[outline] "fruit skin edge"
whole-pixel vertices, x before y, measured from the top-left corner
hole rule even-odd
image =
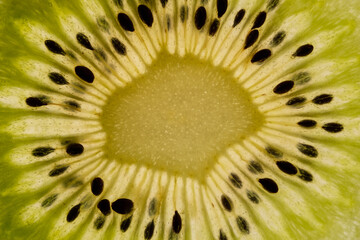
[[[1,21],[0,26],[2,33],[0,43],[0,60],[1,64],[0,71],[0,84],[13,84],[12,79],[6,78],[8,71],[5,66],[11,66],[11,64],[6,62],[12,57],[16,58],[16,54],[21,54],[21,50],[13,52],[15,44],[13,45],[11,40],[15,40],[12,37],[16,38],[16,35],[11,37],[11,28],[8,24],[12,17],[7,16],[20,17],[27,14],[31,15],[30,11],[26,13],[29,8],[25,7],[22,10],[21,6],[9,7],[14,1],[7,5],[11,1],[3,1],[0,10]],[[353,214],[348,220],[348,228],[342,227],[343,232],[347,239],[354,239],[360,235],[360,226],[359,228],[360,217],[358,213],[360,209],[360,196],[357,194],[355,204],[352,210]],[[340,54],[345,55],[349,53],[358,55],[355,57],[359,60],[358,54],[360,49],[359,39],[360,33],[359,28],[356,28],[355,32],[345,38],[343,43],[346,47],[342,49],[337,49],[337,53],[328,53],[333,55]],[[16,169],[9,165],[6,161],[2,160],[0,164],[1,179],[0,184],[1,191],[16,182],[17,176]],[[345,12],[349,12],[349,18],[356,21],[358,27],[360,23],[360,18],[358,13],[360,13],[360,3],[355,0],[349,1],[343,7],[347,8]],[[10,135],[0,134],[0,153],[3,157],[9,148],[16,145],[16,141]],[[10,114],[8,110],[0,109],[1,126],[5,125],[7,121],[11,121],[13,117],[22,114],[14,110]],[[10,236],[15,238],[7,227],[9,223],[4,219],[8,219],[5,213],[0,214],[1,223],[0,232],[4,233],[4,236]],[[352,80],[354,85],[354,91],[358,91],[360,87],[359,79],[353,79],[360,72],[358,68],[348,73],[348,79]],[[328,9],[336,13],[338,8],[334,3],[338,3],[340,1],[333,0],[331,1],[318,1],[324,3]],[[359,103],[353,103],[353,106],[346,111],[350,111],[352,108],[354,119],[358,120],[359,114],[358,107]],[[348,151],[352,153],[353,157],[359,162],[359,150],[351,147],[347,147]],[[6,197],[1,196],[1,200],[2,206],[6,206],[10,209],[15,205],[22,204],[18,202],[12,202],[14,205],[6,203]],[[336,227],[330,228],[329,237],[336,239],[339,233]],[[40,1],[34,1],[36,6],[47,3]],[[358,180],[360,176],[351,176],[354,180]],[[23,232],[25,237],[28,234],[29,230]],[[305,2],[311,3],[311,1],[300,1]],[[353,139],[354,142],[360,139]],[[22,234],[21,231],[17,234]],[[355,190],[353,194],[357,193]]]

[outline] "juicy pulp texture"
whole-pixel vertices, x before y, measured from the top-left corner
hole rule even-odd
[[[179,175],[186,175],[196,178],[203,179],[218,157],[217,155],[233,144],[258,130],[262,125],[263,118],[247,94],[229,73],[188,56],[182,58],[161,53],[143,77],[136,79],[129,87],[121,88],[113,94],[104,109],[101,120],[108,137],[106,152],[108,158],[124,162],[128,161],[146,165],[151,168],[175,173]]]
[[[343,4],[338,1],[247,0],[243,1],[209,0],[142,1],[122,0],[92,1],[88,0],[60,1],[31,0],[18,2],[3,1],[0,6],[1,26],[0,51],[0,183],[1,195],[0,232],[3,239],[296,239],[355,239],[359,234],[360,195],[358,190],[360,143],[359,29],[359,4],[357,0]],[[158,136],[165,131],[156,124],[144,126],[145,134],[142,141],[137,142],[144,114],[152,120],[172,123],[173,145],[164,150],[169,135]],[[175,67],[168,71],[156,70],[176,62],[195,74],[183,83]],[[166,164],[166,155],[175,150],[168,159],[175,159],[177,155],[186,157],[169,167],[156,165],[156,158],[149,157],[154,149]],[[177,108],[192,86],[198,93],[172,114],[166,107]],[[191,135],[196,154],[181,152],[181,145]],[[219,135],[224,115],[229,116],[221,139],[206,130],[206,126]],[[155,77],[158,72],[167,76],[174,74],[173,85]],[[198,164],[187,173],[192,164],[185,159],[213,159]],[[201,74],[202,64],[210,69],[212,80]],[[170,88],[184,97],[180,98],[165,92]],[[191,111],[183,120],[186,127],[179,123],[189,107]],[[208,91],[211,96],[199,97],[199,91]],[[126,120],[119,121],[120,126],[112,127],[122,115]],[[223,104],[219,106],[203,110],[210,104]],[[133,123],[134,129],[120,127]],[[234,107],[242,104],[246,105],[242,110]],[[204,116],[201,111],[208,113],[212,120]],[[121,148],[122,144],[138,144]],[[168,61],[161,58],[169,54]]]

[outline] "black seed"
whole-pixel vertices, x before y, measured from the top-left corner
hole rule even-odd
[[[278,191],[278,186],[275,181],[269,178],[263,178],[258,180],[261,185],[262,185],[264,189],[270,193],[277,193]]]
[[[308,171],[307,171],[303,169],[299,169],[300,176],[298,177],[301,179],[307,182],[311,182],[313,179],[312,173],[311,175]]]
[[[77,76],[83,80],[88,83],[92,83],[94,80],[94,75],[91,70],[84,66],[76,66],[75,68],[75,72]]]
[[[255,192],[251,191],[248,190],[247,192],[247,196],[250,201],[256,204],[258,204],[260,201],[259,197]]]
[[[227,236],[226,235],[222,230],[223,229],[220,229],[219,234],[219,240],[227,240]]]
[[[221,18],[225,13],[227,9],[228,5],[228,0],[217,0],[217,4],[218,18]]]
[[[272,147],[269,146],[265,148],[265,149],[268,153],[274,157],[279,158],[281,158],[283,155],[283,153],[277,149],[276,149]]]
[[[205,24],[207,15],[206,13],[206,9],[203,7],[199,7],[196,11],[194,21],[195,19],[195,25],[198,30],[202,29],[202,28]]]
[[[328,132],[332,133],[336,133],[340,132],[344,129],[342,124],[336,123],[327,123],[323,125],[322,128]]]
[[[272,40],[270,44],[271,44],[272,47],[275,47],[281,44],[284,39],[285,39],[286,35],[285,31],[281,31],[277,33]]]
[[[126,47],[120,40],[116,38],[113,38],[111,39],[112,45],[118,54],[119,53],[121,55],[126,55]]]
[[[80,213],[80,210],[81,204],[82,203],[78,204],[71,208],[67,215],[67,222],[72,222],[77,218]]]
[[[237,225],[241,232],[247,234],[249,234],[250,233],[249,226],[248,222],[242,217],[240,216],[239,215],[236,219]]]
[[[65,106],[66,105],[65,109],[69,110],[80,109],[80,104],[74,101],[64,101]]]
[[[184,23],[187,18],[187,7],[183,6],[181,6],[180,11],[180,16],[181,22],[182,22]]]
[[[38,107],[46,105],[49,103],[48,99],[45,97],[30,97],[26,99],[26,104],[31,107]]]
[[[182,226],[182,220],[180,214],[177,212],[179,211],[175,211],[172,222],[172,228],[173,230],[176,234],[180,233]]]
[[[312,146],[307,144],[298,143],[297,146],[297,148],[300,152],[309,157],[316,158],[318,156],[318,152],[315,147]]]
[[[283,172],[290,175],[293,175],[297,174],[297,170],[298,171],[296,167],[291,163],[287,161],[277,161],[276,164],[279,169]]]
[[[302,127],[308,128],[312,128],[316,126],[317,124],[317,122],[313,120],[308,119],[304,119],[306,120],[299,121],[297,124]]]
[[[258,28],[262,26],[264,23],[266,19],[267,15],[267,13],[263,11],[259,13],[256,18],[252,27],[252,29]]]
[[[64,173],[69,167],[70,166],[58,166],[56,167],[52,170],[50,171],[48,175],[51,177],[59,176],[60,175]]]
[[[318,105],[321,105],[329,103],[333,100],[333,96],[329,94],[324,94],[317,96],[311,101],[314,103]]]
[[[104,185],[104,183],[102,179],[98,177],[94,178],[91,184],[91,189],[92,193],[96,196],[100,195],[103,191]]]
[[[151,10],[145,5],[139,5],[138,8],[138,13],[140,17],[140,18],[144,24],[145,24],[149,27],[151,27],[153,23],[153,16]]]
[[[153,219],[150,223],[148,223],[145,229],[144,234],[144,238],[147,240],[151,239],[153,235],[155,226],[154,221]]]
[[[250,161],[249,165],[248,166],[248,170],[253,173],[256,174],[261,173],[265,172],[264,171],[260,163],[256,161],[252,161],[254,160]]]
[[[102,199],[97,205],[97,207],[102,213],[103,214],[106,216],[110,215],[111,212],[110,203],[108,199]]]
[[[132,200],[124,198],[120,198],[122,199],[118,199],[111,204],[112,209],[116,212],[120,214],[126,214],[130,213],[133,209],[133,205],[134,205]]]
[[[94,228],[98,230],[100,230],[104,225],[105,221],[105,217],[103,216],[99,216],[99,218],[98,216],[94,222]]]
[[[65,51],[62,48],[58,43],[52,40],[45,40],[45,44],[48,50],[56,54],[65,55],[66,55]]]
[[[223,194],[221,197],[221,202],[223,206],[227,211],[231,212],[232,210],[232,201],[227,195]]]
[[[252,30],[247,36],[245,42],[244,49],[246,49],[252,46],[257,40],[259,36],[259,31],[255,29],[256,30]]]
[[[60,74],[55,72],[52,72],[48,74],[48,76],[52,82],[54,82],[56,84],[61,85],[65,85],[70,83],[66,80],[64,76]]]
[[[71,156],[77,156],[83,153],[84,149],[84,148],[81,144],[77,143],[72,143],[68,145],[66,149],[67,154],[69,154]]]
[[[262,63],[271,56],[272,53],[271,52],[269,49],[263,49],[261,50],[254,54],[254,55],[251,60],[252,63]]]
[[[152,216],[156,214],[157,210],[157,200],[154,198],[150,201],[149,206],[149,211],[148,209],[149,216]]]
[[[245,11],[246,10],[242,9],[238,11],[234,19],[233,25],[232,27],[234,28],[241,22],[245,15]]]
[[[288,81],[284,81],[278,84],[273,90],[274,93],[278,94],[282,94],[286,93],[292,89],[294,85],[294,82],[289,80]]]
[[[291,106],[297,106],[303,104],[306,100],[306,98],[304,97],[293,97],[295,98],[291,98],[286,104],[286,105]]]
[[[64,102],[68,107],[78,109],[80,108],[80,104],[74,101],[66,101]]]
[[[94,49],[91,44],[88,38],[85,34],[81,33],[78,33],[76,36],[76,38],[78,42],[79,43],[84,47],[91,50],[95,50]]]
[[[219,20],[215,19],[214,19],[209,28],[209,34],[210,36],[214,36],[216,33],[220,25],[220,24]]]
[[[39,147],[37,148],[32,151],[32,155],[36,157],[43,157],[55,151],[55,149],[50,147]]]
[[[122,232],[126,232],[130,225],[132,220],[132,216],[128,217],[130,218],[127,218],[121,222],[120,228]]]
[[[302,46],[297,49],[296,52],[291,56],[296,57],[301,57],[308,56],[311,52],[312,54],[313,49],[314,49],[313,45],[309,44],[306,44]]]
[[[305,72],[301,72],[297,74],[293,77],[293,79],[292,80],[297,84],[301,85],[306,83],[310,81],[311,79],[311,77],[309,73]]]
[[[274,9],[279,4],[279,0],[269,0],[267,7],[267,8],[269,11]]]
[[[167,4],[168,0],[160,0],[162,7],[165,8],[166,4]]]
[[[118,21],[123,29],[126,31],[134,32],[132,31],[136,30],[134,28],[134,26],[131,20],[127,15],[123,13],[119,13],[118,16]]]
[[[56,200],[58,196],[58,194],[55,194],[51,195],[44,200],[41,204],[42,207],[46,208],[51,206]]]
[[[239,176],[235,173],[231,173],[229,176],[229,178],[230,182],[234,185],[233,186],[240,189],[242,186],[242,182]]]

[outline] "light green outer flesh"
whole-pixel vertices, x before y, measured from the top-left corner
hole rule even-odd
[[[291,13],[290,8],[297,9],[305,8],[312,14],[314,23],[310,24],[318,29],[324,29],[346,23],[356,30],[349,35],[341,37],[343,41],[339,41],[319,57],[346,59],[350,57],[357,60],[352,69],[342,72],[331,80],[331,85],[338,86],[340,92],[342,84],[347,84],[353,87],[354,96],[359,96],[347,104],[343,109],[339,109],[339,113],[352,119],[359,124],[360,108],[360,79],[360,58],[359,54],[360,48],[360,4],[358,0],[344,2],[336,0],[317,1],[313,7],[315,1],[307,0],[300,1],[286,1],[291,7],[282,6],[277,13],[278,21],[281,22],[281,18]],[[43,0],[36,1],[1,1],[0,14],[0,86],[33,86],[33,83],[28,83],[24,77],[12,67],[13,62],[20,56],[24,57],[28,54],[26,46],[13,24],[15,19],[24,18],[35,19],[42,23],[48,23],[51,18],[50,4]],[[339,205],[332,205],[328,202],[313,202],[315,206],[319,208],[319,218],[326,218],[326,231],[300,232],[293,232],[293,238],[301,239],[356,239],[360,234],[360,194],[358,190],[358,184],[360,180],[359,172],[349,170],[348,172],[334,172],[335,182],[341,187],[343,195],[348,197],[352,204],[350,208]],[[0,238],[5,240],[16,239],[27,239],[31,236],[36,236],[36,239],[45,239],[47,232],[46,221],[42,222],[38,229],[36,226],[20,226],[14,225],[17,212],[24,203],[38,199],[42,194],[38,193],[12,197],[0,195]],[[2,134],[0,138],[0,192],[12,186],[26,169],[12,166],[5,157],[8,150],[16,146],[17,142],[10,135]],[[360,139],[349,137],[342,139],[336,139],[330,144],[348,152],[349,158],[359,163],[360,159]],[[16,116],[22,116],[24,112],[11,109],[0,109],[0,126],[4,126]],[[301,221],[303,229],[308,229],[305,223]],[[66,1],[58,1],[60,5]],[[294,224],[298,223],[294,219]],[[311,222],[307,223],[311,227]]]

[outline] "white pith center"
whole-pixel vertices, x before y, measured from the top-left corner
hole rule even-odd
[[[235,80],[229,72],[189,56],[182,58],[162,53],[156,61],[150,66],[145,74],[123,89],[118,89],[109,99],[108,104],[104,107],[102,122],[107,135],[106,152],[109,158],[122,162],[139,164],[184,175],[201,176],[210,168],[220,154],[224,153],[227,148],[255,131],[261,125],[262,117],[248,95]]]

